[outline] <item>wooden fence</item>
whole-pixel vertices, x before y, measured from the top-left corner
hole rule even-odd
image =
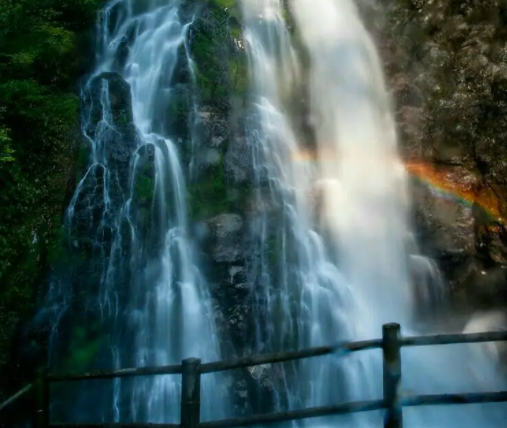
[[[412,337],[401,337],[399,324],[391,323],[382,326],[382,339],[369,340],[315,348],[299,351],[257,355],[232,361],[216,362],[202,364],[200,359],[192,358],[183,360],[181,365],[122,369],[113,371],[63,375],[49,375],[46,369],[38,371],[34,382],[24,388],[0,405],[0,411],[28,392],[32,393],[32,428],[222,428],[243,427],[304,419],[308,418],[385,409],[385,428],[403,428],[403,407],[454,404],[466,404],[492,402],[507,402],[507,391],[480,393],[417,395],[400,398],[399,391],[402,376],[400,350],[402,346],[419,346],[457,344],[502,341],[507,341],[507,331],[466,334],[448,334]],[[383,351],[383,399],[379,400],[353,402],[341,404],[231,419],[206,422],[200,422],[200,396],[201,374],[282,362],[325,355],[337,352],[347,353],[381,347]],[[182,374],[180,424],[160,424],[138,423],[123,424],[113,423],[87,424],[72,424],[50,423],[50,398],[49,389],[50,383],[84,380],[169,374]]]

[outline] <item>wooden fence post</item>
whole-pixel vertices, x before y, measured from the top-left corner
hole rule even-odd
[[[194,428],[200,423],[200,386],[201,374],[200,372],[201,360],[196,358],[189,358],[182,361],[182,380],[181,401],[180,422],[181,428]]]
[[[33,384],[32,395],[32,428],[48,428],[50,419],[49,414],[49,389],[48,372],[47,368],[36,370],[36,376]]]
[[[400,405],[398,392],[401,382],[401,356],[399,340],[400,336],[400,325],[395,323],[382,325],[383,337],[383,396],[386,406],[386,412],[384,428],[403,428],[403,418],[401,405]]]

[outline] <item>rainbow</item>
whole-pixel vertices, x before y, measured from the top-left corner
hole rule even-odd
[[[507,220],[503,218],[498,198],[490,188],[478,185],[478,180],[472,178],[467,180],[456,175],[451,168],[440,167],[430,163],[416,162],[408,162],[403,164],[404,168],[408,175],[427,187],[436,196],[455,204],[459,204],[470,208],[475,204],[479,206],[492,223],[507,225]],[[315,151],[311,150],[302,150],[292,154],[292,162],[304,163],[307,162],[314,163],[318,160]],[[330,161],[334,157],[329,157]]]
[[[405,168],[409,174],[421,183],[427,186],[435,194],[444,199],[470,208],[475,204],[479,206],[492,222],[505,225],[507,222],[502,216],[498,197],[494,194],[493,190],[488,187],[478,185],[477,180],[473,179],[467,180],[455,176],[449,167],[438,167],[433,164],[423,163],[405,163]]]

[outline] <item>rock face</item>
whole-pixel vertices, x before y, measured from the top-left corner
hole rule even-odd
[[[227,177],[232,185],[242,185],[251,181],[253,172],[252,157],[252,153],[244,138],[237,136],[239,137],[234,138],[229,145],[224,161],[225,170]]]
[[[231,263],[238,262],[244,259],[245,247],[242,241],[243,235],[242,230],[244,226],[242,218],[238,215],[234,214],[222,214],[208,221],[213,233],[213,242],[211,246],[211,256],[214,262],[219,263]]]
[[[507,150],[507,4],[498,0],[428,1],[394,0],[385,3],[386,22],[382,25],[372,19],[371,26],[376,36],[395,101],[402,154],[412,178],[413,218],[423,253],[435,259],[449,282],[456,301],[461,304],[472,302],[490,308],[507,297]],[[172,102],[159,110],[160,122],[166,124],[163,131],[176,141],[188,171],[189,222],[206,267],[221,336],[225,355],[232,357],[252,354],[251,341],[253,336],[252,293],[255,283],[248,275],[254,256],[249,238],[249,217],[256,210],[250,189],[253,178],[252,151],[245,137],[244,108],[248,84],[244,46],[237,18],[238,8],[225,9],[210,0],[189,28],[189,53],[196,67],[191,74],[182,51],[171,84],[174,89]],[[69,263],[75,264],[76,289],[89,290],[103,266],[94,265],[93,252],[110,250],[112,230],[110,221],[124,201],[132,153],[136,144],[129,85],[117,73],[103,73],[92,80],[85,92],[85,131],[92,140],[101,139],[100,153],[115,177],[108,185],[109,217],[104,217],[104,168],[99,165],[76,171],[80,178],[86,174],[73,205]],[[251,370],[235,371],[229,378],[237,415],[267,409],[279,375],[276,366],[262,366]],[[147,148],[139,151],[136,198],[133,208],[138,226],[147,228],[153,176],[153,153]],[[43,351],[24,346],[21,352],[27,367]],[[93,307],[93,297],[77,293],[78,304]],[[37,326],[20,333],[24,341],[37,336]],[[131,35],[127,35],[119,62],[124,61]],[[150,249],[162,245],[154,231]],[[88,265],[78,268],[81,256],[88,258]],[[192,17],[194,1],[185,2]],[[85,158],[91,155],[85,147]]]
[[[83,141],[88,151],[88,157],[95,156],[95,162],[88,171],[82,171],[83,178],[76,191],[75,198],[71,202],[69,214],[72,220],[71,232],[74,240],[74,247],[100,245],[95,240],[100,221],[105,227],[99,233],[106,236],[112,233],[109,229],[121,206],[128,191],[131,156],[136,145],[136,131],[133,123],[130,86],[118,73],[103,73],[93,79],[86,88],[84,95],[84,130],[89,141]],[[105,219],[105,204],[110,204],[112,209],[108,209],[108,214]],[[115,177],[111,181],[107,176]]]
[[[477,302],[489,307],[496,300],[506,298],[505,275],[497,275],[506,265],[507,236],[504,219],[507,213],[507,177],[506,162],[507,104],[505,100],[507,88],[507,6],[504,2],[471,0],[462,2],[400,0],[386,3],[387,10],[384,35],[377,38],[395,100],[403,156],[413,177],[412,183],[415,224],[425,253],[435,258],[449,281],[458,303]],[[490,276],[487,294],[480,285]]]

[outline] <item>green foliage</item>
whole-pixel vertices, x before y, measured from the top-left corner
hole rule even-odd
[[[68,353],[64,357],[59,370],[63,373],[75,372],[80,373],[87,371],[93,366],[93,363],[98,355],[101,348],[106,341],[106,337],[100,335],[100,323],[94,322],[89,326],[79,325],[74,328],[68,349]]]
[[[136,178],[134,190],[136,197],[140,199],[148,200],[152,199],[154,190],[154,185],[153,180],[149,177],[142,175],[138,175]]]
[[[231,205],[231,201],[228,194],[224,174],[223,166],[220,162],[220,164],[208,170],[203,178],[191,184],[188,189],[187,196],[187,203],[192,217],[197,220],[202,220],[228,211]]]
[[[224,98],[227,94],[227,89],[225,85],[221,80],[223,76],[222,63],[217,61],[216,50],[217,46],[207,34],[203,33],[197,33],[193,43],[193,54],[197,64],[199,64],[199,70],[197,74],[197,79],[203,100],[214,100]]]
[[[209,3],[211,3],[215,5],[216,6],[223,8],[231,8],[235,6],[236,2],[236,0],[210,0]]]
[[[65,205],[69,178],[77,156],[73,143],[79,129],[79,100],[76,83],[89,63],[90,34],[101,0],[0,0],[0,307],[0,367],[6,359],[12,335],[18,321],[31,310],[38,284],[43,281],[46,264],[64,261],[65,252],[62,248],[61,217]]]
[[[8,130],[6,129],[0,128],[0,162],[10,162],[14,161],[13,154],[14,152],[10,147],[11,140],[8,134]]]
[[[248,66],[247,62],[246,55],[237,55],[229,60],[229,69],[231,77],[232,83],[232,88],[236,94],[242,95],[245,94],[248,89],[249,85],[248,74]]]
[[[200,92],[202,104],[223,105],[227,103],[230,90],[230,79],[228,65],[230,44],[232,41],[228,22],[231,16],[225,5],[233,2],[221,1],[218,3],[210,2],[218,7],[208,9],[206,13],[198,20],[193,25],[193,39],[191,47],[192,55],[196,65],[195,71]]]
[[[272,236],[267,239],[267,240],[265,244],[266,254],[267,260],[271,268],[273,269],[278,265],[280,249],[279,248],[279,244],[277,239],[273,236]]]

